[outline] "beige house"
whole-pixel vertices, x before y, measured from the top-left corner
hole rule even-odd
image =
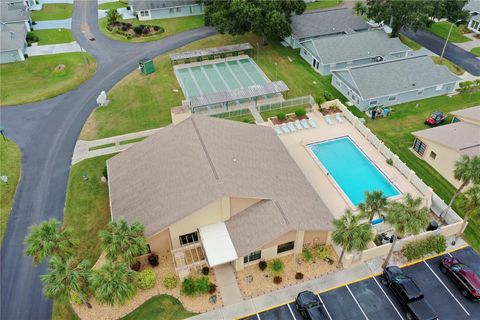
[[[205,265],[212,267],[232,263],[237,271],[243,269],[244,265],[302,251],[303,245],[328,243],[333,217],[277,136],[270,127],[252,125],[203,116],[195,115],[177,124],[168,126],[159,132],[107,161],[109,184],[111,215],[113,220],[124,219],[130,222],[139,221],[145,225],[145,234],[151,251],[160,254],[170,252],[174,257],[176,269],[180,276],[186,276],[190,269]]]
[[[453,177],[454,165],[457,160],[463,155],[473,156],[480,155],[480,106],[456,111],[451,113],[454,117],[454,121],[450,124],[433,128],[418,131],[411,133],[415,136],[415,140],[412,149],[417,155],[423,159],[438,171],[443,176],[457,188],[461,183]]]

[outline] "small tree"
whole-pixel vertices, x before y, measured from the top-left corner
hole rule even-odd
[[[382,191],[378,191],[368,192],[368,190],[365,194],[365,201],[359,204],[358,206],[361,211],[365,213],[368,218],[370,223],[371,223],[375,214],[381,212],[386,208],[387,204],[387,199],[384,195]]]
[[[469,219],[475,216],[480,216],[480,185],[474,185],[464,193],[460,200],[460,207],[465,213],[464,219],[459,233],[456,234],[455,238],[452,242],[452,245],[454,245],[458,239],[463,233],[465,229],[467,223]]]
[[[107,21],[109,25],[116,25],[121,18],[121,16],[116,9],[111,9],[109,10],[108,10],[106,15]]]
[[[373,235],[370,223],[361,223],[362,215],[354,215],[350,209],[347,209],[342,217],[334,220],[335,229],[332,234],[332,241],[337,245],[341,247],[342,251],[338,263],[340,264],[344,256],[345,251],[349,252],[353,250],[363,250],[367,248],[367,243],[373,239]]]
[[[55,219],[50,219],[52,220],[44,221],[37,225],[31,226],[29,235],[25,239],[25,243],[26,247],[25,254],[32,257],[34,264],[38,264],[44,261],[47,257],[56,255],[65,259],[71,255],[73,248],[78,242],[73,238],[71,228],[62,228],[60,222]]]
[[[136,273],[125,263],[114,263],[109,261],[97,271],[93,272],[91,277],[91,281],[94,291],[95,298],[99,301],[110,305],[119,304],[123,304],[136,293],[135,278]]]
[[[92,308],[88,300],[88,293],[89,279],[91,275],[91,271],[90,264],[86,259],[77,264],[71,257],[65,261],[58,256],[53,256],[50,261],[49,266],[49,274],[40,276],[44,286],[43,291],[45,296],[51,299],[55,299],[63,303],[70,301],[72,299],[72,295],[77,295],[84,304],[89,308]]]
[[[451,207],[457,197],[467,185],[471,183],[476,184],[480,184],[480,156],[476,156],[470,157],[464,154],[459,160],[455,162],[454,177],[457,180],[461,182],[461,184],[454,194],[449,203],[447,208],[442,212],[441,216],[447,212]]]
[[[407,234],[419,234],[422,229],[426,227],[429,221],[429,209],[425,207],[422,207],[422,200],[420,197],[414,198],[408,193],[406,193],[404,202],[392,202],[387,209],[387,220],[394,225],[396,230],[399,235],[403,236]]]
[[[140,222],[135,222],[130,225],[123,218],[122,220],[110,222],[108,225],[107,230],[101,230],[100,235],[103,249],[106,253],[107,258],[115,262],[119,257],[130,266],[135,263],[135,257],[147,253],[147,247],[144,236],[144,227]]]
[[[358,15],[363,15],[367,12],[367,8],[363,2],[361,1],[357,1],[355,4],[353,9],[357,16]]]

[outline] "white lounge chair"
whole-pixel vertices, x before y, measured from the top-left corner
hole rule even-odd
[[[331,116],[330,115],[326,115],[325,117],[325,121],[330,125],[333,125],[334,123]]]
[[[291,122],[288,123],[288,128],[289,128],[291,132],[293,132],[297,131],[293,123]]]
[[[336,113],[336,118],[337,122],[342,123],[344,122],[344,119],[341,113]]]
[[[302,130],[303,128],[299,120],[297,119],[294,123],[295,127],[299,130]]]
[[[300,121],[304,129],[306,129],[310,128],[306,119],[303,119]]]
[[[283,132],[281,128],[279,127],[281,126],[276,125],[275,124],[274,129],[277,134],[278,135],[284,134],[283,133]]]
[[[281,128],[284,133],[290,133],[290,131],[286,124],[285,123],[281,125]]]
[[[311,118],[308,119],[308,124],[313,128],[317,128],[317,124],[315,119]]]

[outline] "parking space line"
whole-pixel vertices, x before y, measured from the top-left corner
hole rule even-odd
[[[446,253],[450,256],[448,257],[453,257],[450,252]]]
[[[257,315],[257,319],[260,320],[261,320],[261,319],[258,313],[255,315]]]
[[[357,305],[361,311],[365,318],[365,319],[369,320],[364,311],[361,307],[359,303],[353,294],[347,284],[346,287],[349,292],[353,298]]]
[[[320,294],[317,294],[317,295],[319,298],[322,304],[323,305],[329,319],[332,320],[333,320],[328,310],[321,297]]]
[[[287,304],[289,310],[294,320],[296,320],[296,318],[290,306],[290,304]]]
[[[457,299],[453,294],[443,282],[433,270],[428,264],[425,260],[424,262],[425,264],[438,280],[444,287],[453,298],[460,306],[469,317],[470,315],[470,314],[466,309]]]
[[[401,314],[391,300],[385,292],[381,285],[378,282],[374,276],[373,278],[375,282],[381,290],[382,292],[388,300],[393,307],[395,311],[396,311],[400,318],[400,319],[404,320],[404,319]]]

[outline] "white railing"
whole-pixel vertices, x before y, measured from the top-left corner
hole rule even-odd
[[[311,96],[301,96],[303,97],[298,97],[285,100],[276,102],[259,104],[258,103],[256,107],[259,112],[271,111],[272,110],[277,110],[290,107],[298,106],[307,105],[311,108],[315,105],[315,101],[313,97]]]

